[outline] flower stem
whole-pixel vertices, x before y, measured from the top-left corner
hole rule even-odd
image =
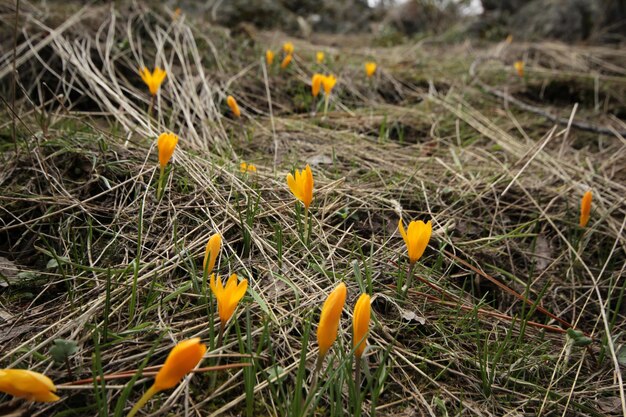
[[[160,200],[161,197],[163,192],[165,167],[164,166],[160,166],[160,173],[158,181],[157,192],[157,200]]]
[[[215,350],[220,350],[223,344],[223,339],[225,327],[225,323],[224,322],[220,321],[220,326],[217,343],[216,344]],[[217,375],[217,371],[213,371],[211,375],[210,387],[209,391],[213,391],[215,388]],[[218,356],[214,365],[215,366],[219,366],[220,361],[220,357]]]
[[[308,216],[309,212],[307,207],[305,207],[304,214],[303,234],[303,238],[304,244],[308,247],[309,238],[310,234],[310,229],[308,223]]]
[[[128,417],[133,417],[152,397],[153,396],[158,392],[153,384],[147,391],[146,391],[140,399],[131,410],[127,416]]]
[[[408,291],[411,286],[412,280],[413,271],[414,263],[409,262],[406,278],[404,286],[404,289],[400,289],[403,296],[405,298],[408,293]]]
[[[326,118],[329,105],[329,95],[331,94],[325,94],[325,98],[324,113],[323,119],[325,119]]]
[[[311,404],[316,391],[318,379],[323,363],[325,355],[320,354],[318,357],[313,375],[309,392],[304,402],[302,416],[306,416],[307,414],[308,408]]]
[[[355,392],[357,403],[358,405],[359,401],[361,386],[361,357],[356,355],[355,356]]]
[[[152,120],[152,112],[155,102],[155,95],[153,95],[152,94],[151,99],[148,109],[148,126],[149,130],[151,128]]]

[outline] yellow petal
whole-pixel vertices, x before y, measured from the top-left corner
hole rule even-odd
[[[212,291],[216,298],[219,298],[221,293],[222,287],[221,281],[219,275],[217,278],[217,283],[216,280],[216,275],[213,273],[210,278],[210,287]]]
[[[403,225],[403,224],[401,217],[398,224],[398,228],[402,237],[405,242],[405,244],[407,247],[409,246],[409,242],[407,236],[407,234]]]
[[[303,184],[302,189],[303,199],[303,203],[307,209],[308,209],[312,201],[313,196],[313,192],[314,182],[312,172],[310,166],[307,164],[304,171],[302,175],[302,180]]]
[[[297,199],[301,200],[301,196],[299,188],[295,178],[294,177],[290,172],[287,176],[287,183],[291,192]]]

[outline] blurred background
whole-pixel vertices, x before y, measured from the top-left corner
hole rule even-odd
[[[370,33],[376,36],[380,44],[391,44],[403,41],[408,37],[423,35],[443,35],[449,40],[461,40],[469,36],[480,39],[499,40],[511,33],[517,40],[534,41],[552,39],[568,42],[588,42],[595,43],[618,42],[626,35],[626,0],[218,0],[203,2],[192,0],[177,0],[166,3],[172,8],[180,7],[183,11],[206,14],[207,18],[229,27],[234,27],[240,24],[250,24],[259,29],[279,29],[289,34],[308,37],[313,33]]]

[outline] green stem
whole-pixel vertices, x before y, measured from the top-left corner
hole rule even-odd
[[[160,166],[160,172],[157,189],[157,200],[160,200],[163,192],[165,167],[164,166]]]
[[[361,380],[361,357],[356,355],[355,356],[355,388],[357,399],[357,404],[359,399],[360,394]]]
[[[313,375],[309,393],[308,393],[307,397],[304,402],[302,416],[306,416],[308,409],[312,403],[313,397],[315,393],[317,386],[318,378],[322,368],[325,355],[320,354],[318,357]]]
[[[223,339],[225,327],[225,323],[224,322],[220,321],[220,327],[217,341],[215,351],[220,350],[223,344]],[[215,389],[217,374],[218,371],[213,371],[211,375],[210,387],[209,391],[213,391]],[[214,365],[215,366],[219,366],[220,360],[221,358],[218,356]]]
[[[309,238],[310,234],[310,229],[308,223],[308,209],[309,208],[305,207],[304,214],[303,235],[303,239],[306,247],[307,246],[308,247]]]
[[[401,289],[404,298],[408,293],[408,291],[411,286],[412,280],[413,271],[414,263],[409,262],[408,271],[407,269],[407,274],[404,287],[406,288],[403,290]]]
[[[148,127],[150,130],[152,119],[152,112],[155,102],[155,95],[152,95],[148,110]]]
[[[154,385],[153,385],[146,391],[140,399],[131,410],[127,416],[128,417],[133,417],[152,397],[153,396],[158,392]]]
[[[329,104],[329,94],[325,94],[325,98],[324,113],[324,119],[326,118]]]
[[[361,356],[355,355],[355,401],[356,399],[355,406],[355,413],[360,415],[360,411],[361,403],[360,405],[361,385]]]

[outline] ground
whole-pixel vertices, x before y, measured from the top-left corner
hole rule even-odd
[[[456,34],[390,41],[379,36],[312,35],[308,41],[248,27],[221,28],[196,15],[136,6],[36,9],[26,4],[16,50],[18,73],[16,103],[11,101],[12,28],[5,27],[0,79],[2,90],[0,201],[0,366],[43,372],[55,381],[61,401],[38,405],[0,396],[0,410],[29,416],[124,416],[153,380],[144,367],[160,365],[175,342],[198,336],[210,348],[202,367],[233,364],[234,368],[196,373],[176,388],[159,394],[143,408],[142,415],[228,415],[577,416],[622,415],[626,409],[622,374],[626,361],[623,293],[626,286],[626,204],[626,54],[618,47],[464,40]],[[202,262],[206,243],[213,233],[221,233],[224,242],[215,272],[224,277],[233,273],[249,280],[249,290],[227,327],[222,348],[216,346],[218,322],[213,296],[203,283]],[[346,282],[348,294],[337,339],[313,388],[317,323],[325,297],[340,282]],[[358,402],[353,375],[351,316],[357,298],[363,291],[372,295],[372,318]],[[400,220],[432,220],[433,233],[427,250],[415,266],[409,291],[403,295],[408,263],[406,248],[397,228]],[[310,239],[302,231],[303,209],[286,187],[286,174],[309,163],[315,180]],[[163,199],[156,199],[158,168],[156,137],[165,130],[181,136],[168,170]],[[309,91],[313,72],[333,73],[338,77],[326,118]],[[168,74],[154,105],[137,69],[157,64]],[[78,347],[65,361],[53,362],[50,350],[58,338]],[[593,192],[591,219],[584,229],[579,226],[580,201],[587,189]],[[287,70],[279,70],[282,42],[293,41],[296,55]],[[226,104],[226,95],[234,95],[243,113],[235,119]],[[379,64],[375,76],[368,80],[363,70],[367,59]],[[267,69],[263,57],[269,47],[277,53],[275,64]],[[526,63],[522,78],[512,66],[517,59]],[[256,165],[256,172],[239,172],[243,161]],[[314,63],[317,50],[325,51],[326,62]]]

